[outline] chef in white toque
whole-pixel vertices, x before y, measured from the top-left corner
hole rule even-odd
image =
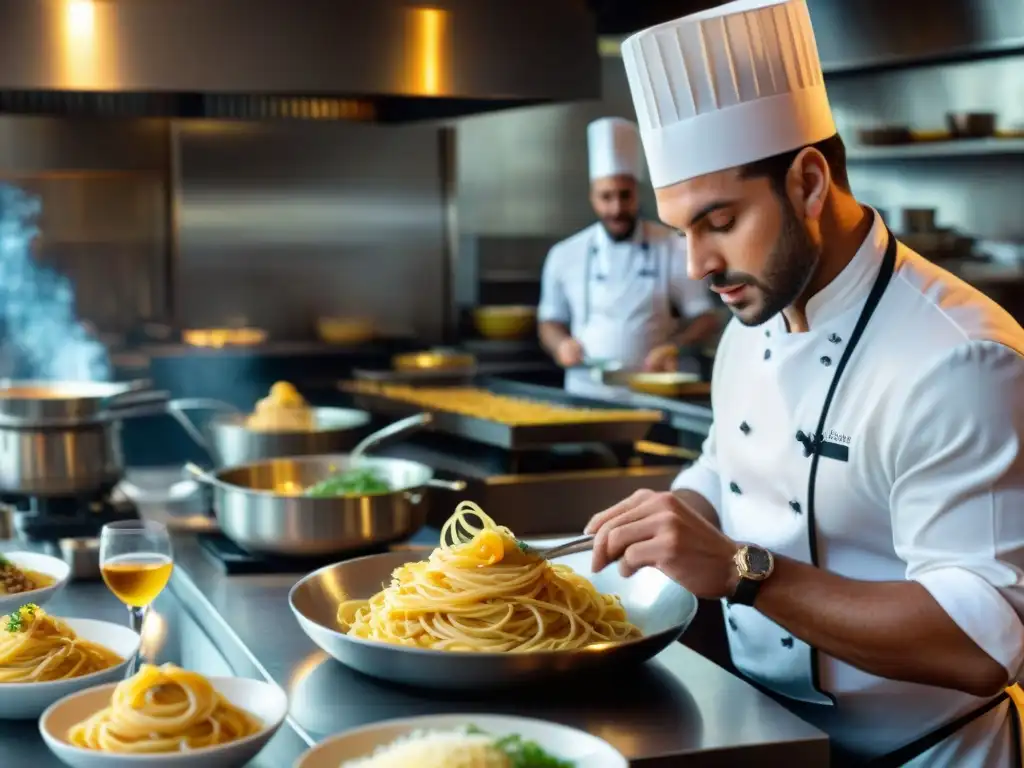
[[[617,560],[627,573],[654,565],[702,598],[722,598],[731,655],[737,668],[831,736],[835,765],[1007,768],[1020,765],[1016,714],[1004,688],[1018,680],[1024,655],[1024,452],[1024,330],[993,301],[896,241],[876,211],[856,201],[848,183],[844,147],[833,122],[805,0],[742,0],[646,30],[624,41],[622,51],[661,220],[686,236],[691,278],[708,280],[734,314],[717,352],[713,381],[714,424],[698,461],[680,474],[671,493],[641,492],[593,518],[595,569]]]
[[[594,382],[589,371],[583,367],[585,361],[656,371],[677,370],[679,348],[703,343],[720,330],[721,324],[712,312],[713,302],[705,281],[690,280],[686,271],[685,241],[669,228],[639,217],[638,179],[643,175],[643,156],[636,124],[622,118],[603,118],[588,125],[590,200],[599,221],[552,247],[544,267],[538,319],[540,341],[558,363],[567,368],[566,388],[577,394],[599,394],[605,389]]]

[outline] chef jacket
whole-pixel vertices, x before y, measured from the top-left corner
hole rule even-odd
[[[952,620],[1016,680],[1024,658],[1024,584],[1024,455],[1019,448],[1024,425],[1024,331],[1003,309],[974,289],[899,243],[894,274],[843,373],[823,429],[814,499],[816,540],[813,553],[806,513],[809,459],[797,435],[813,434],[836,366],[880,269],[888,232],[877,212],[869,236],[841,274],[807,303],[808,333],[789,333],[781,314],[755,328],[731,322],[717,351],[713,380],[714,423],[699,460],[680,474],[672,487],[696,491],[714,505],[725,534],[855,580],[913,580],[925,587]],[[753,680],[793,700],[796,713],[826,731],[839,746],[862,756],[885,754],[984,704],[985,700],[957,691],[880,678],[813,650],[753,608],[723,603],[733,663]],[[931,768],[1010,768],[1010,704],[1004,703],[909,764]],[[811,671],[816,661],[818,690]],[[821,691],[836,699],[832,707]]]
[[[640,220],[631,239],[618,243],[611,239],[601,223],[596,223],[554,246],[548,254],[543,271],[538,321],[563,323],[583,347],[589,361],[616,362],[632,370],[641,367],[648,353],[658,346],[670,342],[680,329],[680,318],[691,319],[712,310],[713,302],[705,283],[689,279],[687,273],[685,240],[668,228],[654,222]],[[569,391],[584,394],[600,390],[585,368],[567,371],[566,386]]]

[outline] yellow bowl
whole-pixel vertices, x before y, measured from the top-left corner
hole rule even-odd
[[[347,344],[352,345],[365,343],[371,341],[375,335],[375,329],[372,320],[364,318],[336,318],[327,317],[318,319],[317,324],[318,334],[323,341],[332,344]]]
[[[479,333],[486,338],[496,340],[509,340],[525,338],[533,332],[536,322],[536,308],[529,306],[489,306],[477,308],[473,312],[474,324]]]

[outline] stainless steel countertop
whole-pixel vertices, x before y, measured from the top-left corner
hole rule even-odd
[[[381,684],[349,670],[323,654],[300,630],[287,605],[287,594],[298,575],[225,576],[205,556],[191,537],[179,537],[175,542],[176,571],[171,587],[175,595],[201,615],[217,616],[266,673],[289,691],[293,723],[311,742],[359,725],[384,719],[430,713],[452,712],[521,714],[575,725],[610,741],[637,766],[676,765],[685,756],[687,767],[733,765],[750,758],[776,760],[775,764],[828,766],[827,737],[748,684],[678,643],[674,644],[651,663],[621,678],[531,690],[528,695],[443,696]]]
[[[234,647],[210,628],[217,629],[193,611],[186,611],[171,592],[165,592],[155,601],[143,629],[143,657],[153,663],[172,662],[211,676],[222,675],[264,679],[260,670],[249,662],[242,650]],[[125,607],[113,596],[102,582],[73,582],[43,607],[55,615],[73,618],[88,618],[127,624],[128,616]],[[36,721],[0,721],[0,765],[39,768],[59,768],[64,765],[48,749],[39,734]],[[249,768],[287,768],[307,747],[307,743],[286,724],[256,759],[249,764]],[[0,552],[10,552],[32,548],[8,541],[0,541]]]
[[[637,766],[733,766],[754,758],[765,763],[828,766],[827,737],[743,681],[678,643],[646,665],[623,676],[531,690],[526,694],[463,696],[442,695],[384,685],[351,671],[326,656],[301,632],[287,605],[287,593],[300,575],[226,576],[203,553],[192,535],[177,535],[174,541],[176,566],[169,590],[153,605],[165,635],[152,657],[186,664],[206,674],[234,674],[273,680],[288,691],[291,701],[290,721],[253,765],[262,768],[285,768],[308,746],[325,737],[359,725],[390,718],[442,712],[503,713],[536,717],[573,725],[610,741]],[[100,583],[73,583],[48,606],[55,614],[120,621],[126,619],[124,609]],[[0,755],[17,758],[13,765],[59,766],[33,729],[22,723],[0,723]],[[0,550],[18,547],[0,542]]]

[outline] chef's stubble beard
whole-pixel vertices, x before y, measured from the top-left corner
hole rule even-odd
[[[730,276],[726,274],[723,284],[733,284],[743,282],[756,288],[761,295],[761,305],[753,315],[744,315],[744,307],[734,307],[734,314],[745,326],[755,326],[763,324],[798,300],[806,289],[817,268],[822,249],[812,240],[789,200],[783,197],[779,200],[782,208],[782,228],[768,259],[761,278],[743,274],[741,281],[733,282]]]
[[[609,238],[614,242],[622,242],[631,238],[634,234],[637,223],[636,217],[623,217],[619,219],[612,217],[606,219],[602,219],[601,222]],[[622,233],[613,233],[609,226],[609,222],[620,222],[626,226]]]

